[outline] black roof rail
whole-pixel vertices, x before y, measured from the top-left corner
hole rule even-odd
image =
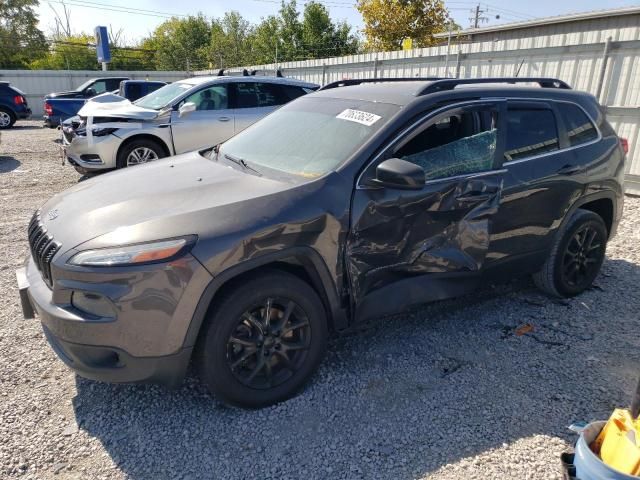
[[[321,87],[319,90],[325,90],[348,86],[359,85],[365,83],[397,82],[424,81],[431,81],[442,80],[442,77],[400,77],[396,78],[378,78],[356,79],[347,79],[331,82]]]
[[[479,84],[483,84],[504,83],[508,84],[529,83],[537,83],[543,88],[572,89],[567,83],[561,80],[553,78],[533,77],[496,77],[492,78],[484,78],[444,79],[438,79],[427,85],[417,95],[423,95],[453,89],[458,85]]]

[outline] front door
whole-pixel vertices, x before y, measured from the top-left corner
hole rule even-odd
[[[229,92],[229,84],[216,84],[204,88],[187,97],[178,104],[171,113],[171,127],[175,152],[177,154],[188,152],[216,145],[226,140],[234,135],[235,127],[235,120],[233,111],[230,107]],[[196,110],[180,118],[178,108],[188,102],[195,104]]]
[[[501,195],[504,171],[499,168],[503,147],[503,130],[504,102],[459,104],[426,118],[422,124],[407,132],[363,172],[353,198],[351,214],[351,232],[347,243],[346,256],[356,318],[362,319],[394,312],[411,305],[458,295],[466,292],[477,283],[489,246],[493,218],[497,211]],[[388,158],[399,158],[418,164],[425,170],[427,182],[419,189],[407,190],[376,186],[370,180],[375,177],[375,165]]]

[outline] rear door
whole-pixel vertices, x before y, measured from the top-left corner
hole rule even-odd
[[[174,108],[171,115],[171,128],[176,154],[183,153],[219,144],[234,135],[235,116],[233,111],[230,107],[230,98],[229,83],[217,83],[201,89],[187,97]],[[178,111],[179,107],[188,102],[195,103],[196,111],[187,114],[181,118]]]
[[[231,84],[234,89],[235,109],[235,132],[238,133],[257,121],[275,110],[280,106],[288,102],[289,98],[285,94],[278,84],[266,82],[238,82]]]
[[[571,148],[558,107],[554,102],[527,100],[509,100],[506,126],[507,134],[505,151],[502,161],[506,174],[499,212],[495,217],[487,266],[504,266],[524,273],[537,270],[545,259],[554,237],[553,236],[569,208],[582,193],[586,177],[584,166]]]
[[[412,304],[450,297],[466,292],[477,283],[489,246],[493,218],[497,211],[501,194],[504,172],[499,166],[504,143],[503,124],[505,101],[459,104],[429,117],[409,130],[364,171],[354,193],[351,215],[351,229],[346,251],[346,258],[356,316],[361,319],[393,312]],[[425,168],[427,181],[419,191],[370,186],[377,165],[385,159],[396,157],[415,163]]]

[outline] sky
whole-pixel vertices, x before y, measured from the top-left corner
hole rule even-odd
[[[64,0],[70,13],[71,27],[74,33],[93,32],[95,25],[105,25],[114,31],[122,29],[124,39],[130,43],[136,42],[148,35],[161,23],[172,15],[188,15],[200,12],[209,17],[221,17],[225,11],[235,10],[251,22],[256,23],[263,17],[277,13],[281,0],[103,0]],[[563,14],[629,6],[640,6],[640,1],[608,0],[605,4],[600,0],[532,0],[526,1],[492,0],[488,3],[479,3],[485,21],[480,24],[485,26]],[[345,20],[356,29],[362,28],[362,20],[355,6],[356,0],[317,0],[328,8],[333,20]],[[445,4],[456,23],[467,29],[470,25],[470,20],[478,2],[445,0]],[[62,12],[62,0],[41,0],[38,9],[40,28],[47,34],[51,33],[55,24],[53,10]],[[299,8],[303,8],[305,0],[298,0]]]

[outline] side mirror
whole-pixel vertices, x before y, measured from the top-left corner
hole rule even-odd
[[[196,111],[196,107],[195,103],[191,102],[187,102],[180,107],[178,113],[179,118],[181,118],[186,115],[192,112]]]
[[[376,169],[376,174],[375,183],[379,185],[386,186],[393,188],[404,189],[421,189],[425,183],[425,172],[423,168],[413,163],[397,158],[393,158],[385,161],[378,165]]]
[[[92,97],[96,95],[98,93],[92,88],[90,87],[85,90],[85,97]]]

